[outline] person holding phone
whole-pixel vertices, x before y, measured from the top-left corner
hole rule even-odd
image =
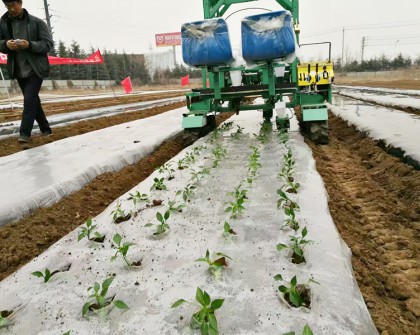
[[[29,14],[27,10],[23,8],[22,0],[2,0],[8,11],[0,18],[0,52],[8,54],[7,67],[10,77],[17,80],[24,97],[24,107],[20,129],[20,135],[18,141],[22,143],[30,143],[30,139],[35,119],[36,120],[43,135],[51,135],[52,131],[41,105],[39,94],[43,79],[49,76],[49,70],[48,53],[53,47],[53,41],[50,30],[42,19]]]

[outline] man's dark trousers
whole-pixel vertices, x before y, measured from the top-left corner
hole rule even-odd
[[[24,107],[20,129],[20,136],[26,136],[30,138],[34,123],[35,119],[36,120],[42,133],[50,133],[51,129],[47,120],[44,112],[42,108],[41,103],[39,96],[39,92],[43,81],[44,80],[36,76],[31,76],[26,78],[18,78],[17,80],[22,91],[24,98]]]

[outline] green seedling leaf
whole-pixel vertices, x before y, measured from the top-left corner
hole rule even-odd
[[[181,299],[172,304],[171,308],[175,308],[187,302],[188,301],[183,300],[185,299]]]
[[[277,281],[283,281],[283,278],[281,274],[276,274],[278,275],[274,276],[274,279]]]
[[[197,288],[196,294],[196,298],[197,302],[199,302],[202,306],[206,306],[204,302],[204,295],[203,291],[199,288]]]
[[[305,326],[303,330],[303,335],[314,335],[311,329],[308,325],[305,325]]]
[[[35,271],[37,272],[34,272],[31,274],[39,278],[42,277],[44,277],[44,274],[41,272],[39,271]]]
[[[277,244],[276,247],[277,250],[280,251],[281,251],[288,248],[288,246],[284,244]]]
[[[84,317],[88,312],[90,307],[96,303],[94,302],[88,302],[86,303],[85,303],[82,309],[82,316]]]
[[[288,292],[288,288],[286,286],[282,285],[278,287],[278,288],[280,292],[284,293]]]
[[[117,308],[126,310],[130,308],[124,303],[124,302],[120,300],[115,300],[117,301],[113,301],[113,303]]]
[[[303,303],[301,296],[297,292],[291,291],[289,293],[289,297],[291,302],[295,307],[299,307],[302,306],[302,301]]]
[[[224,302],[224,299],[215,299],[211,304],[211,309],[215,310],[221,308]]]
[[[111,285],[114,279],[114,277],[110,277],[106,279],[105,279],[102,285],[101,297],[102,296],[106,296],[107,293],[110,285]],[[98,290],[94,289],[96,290],[94,291],[100,291]],[[94,284],[98,284],[98,285],[100,284],[96,283]]]

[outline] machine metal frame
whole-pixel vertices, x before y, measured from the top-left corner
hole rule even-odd
[[[313,141],[323,143],[328,142],[327,126],[328,114],[325,101],[331,102],[331,84],[334,75],[330,56],[328,62],[300,64],[298,58],[292,63],[287,63],[275,61],[267,61],[250,69],[244,66],[232,67],[226,65],[202,67],[202,87],[193,90],[186,95],[189,112],[183,116],[183,127],[187,135],[199,136],[215,126],[215,114],[222,112],[238,112],[248,110],[263,110],[263,116],[266,121],[272,120],[274,105],[279,101],[283,101],[283,96],[290,96],[290,101],[286,105],[289,109],[301,105],[302,120],[309,132]],[[242,3],[253,2],[258,0],[203,0],[204,19],[221,18],[232,5]],[[293,24],[298,45],[300,32],[299,23],[299,0],[274,0],[284,9],[291,12],[293,19]],[[230,75],[231,71],[241,71],[242,81],[240,86],[232,86]],[[256,105],[248,105],[248,98],[262,97],[265,103]],[[276,118],[278,128],[288,128],[289,124],[286,118]],[[285,74],[280,77],[275,77],[276,70]]]

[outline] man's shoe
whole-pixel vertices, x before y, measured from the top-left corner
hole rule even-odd
[[[48,131],[43,131],[42,134],[42,136],[51,136],[52,135],[52,131],[50,130],[46,130]]]
[[[30,137],[23,135],[22,135],[18,138],[18,142],[21,143],[29,143],[30,141]]]

